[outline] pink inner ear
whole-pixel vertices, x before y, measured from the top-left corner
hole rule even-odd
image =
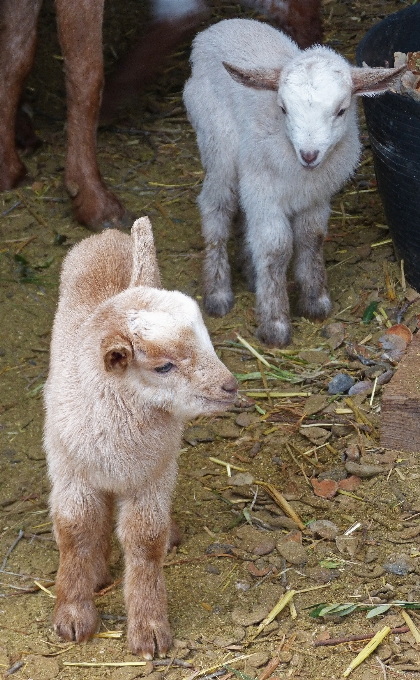
[[[277,91],[279,83],[280,71],[279,69],[255,69],[249,70],[241,69],[223,61],[223,65],[231,77],[237,82],[247,87],[264,90]]]
[[[352,68],[352,72],[353,94],[359,95],[368,94],[374,95],[386,91],[396,83],[401,73],[406,70],[406,66],[405,65],[395,68],[376,68],[366,67],[358,68],[356,67]]]

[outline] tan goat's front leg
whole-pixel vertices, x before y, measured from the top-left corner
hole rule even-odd
[[[65,175],[66,187],[72,199],[77,220],[98,232],[103,228],[120,226],[124,215],[124,209],[119,201],[106,187],[101,178],[96,157],[96,135],[103,79],[102,28],[104,0],[75,0],[71,3],[66,0],[56,0],[56,6],[59,38],[64,57],[67,98],[67,155]]]
[[[162,488],[155,495],[150,492],[138,498],[125,499],[121,504],[118,526],[118,534],[124,549],[126,565],[125,582],[125,597],[128,620],[128,646],[131,652],[142,656],[147,659],[152,659],[156,651],[163,657],[173,643],[167,613],[167,601],[163,570],[163,563],[168,546],[171,521],[166,497],[162,500]]]
[[[111,582],[108,570],[107,563],[110,551],[110,537],[112,525],[112,501],[110,497],[74,483],[59,488],[54,487],[51,497],[51,503],[55,535],[60,553],[60,563],[56,581],[57,600],[54,613],[54,626],[57,633],[66,640],[84,641],[88,639],[97,631],[97,612],[94,603],[94,592]]]

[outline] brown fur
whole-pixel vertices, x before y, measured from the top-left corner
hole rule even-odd
[[[86,239],[73,248],[63,264],[58,307],[52,335],[50,370],[45,392],[46,418],[44,439],[52,485],[51,508],[60,555],[54,623],[57,632],[65,639],[83,641],[94,635],[98,617],[93,602],[93,592],[110,581],[107,567],[113,503],[118,505],[117,532],[125,552],[126,570],[124,588],[128,617],[128,645],[131,652],[151,658],[155,651],[165,655],[171,644],[163,572],[163,561],[168,545],[179,543],[179,531],[170,518],[170,506],[177,468],[176,460],[184,422],[197,415],[219,411],[230,405],[236,394],[237,381],[216,357],[196,303],[180,293],[155,288],[159,281],[150,222],[144,218],[135,222],[131,238],[113,229]]]

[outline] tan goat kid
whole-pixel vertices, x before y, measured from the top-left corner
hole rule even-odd
[[[68,640],[84,641],[95,633],[97,626],[94,592],[111,582],[107,564],[109,554],[114,499],[118,506],[117,532],[126,556],[125,597],[128,619],[128,646],[131,651],[150,659],[156,653],[165,654],[171,646],[163,571],[163,562],[170,540],[171,527],[170,506],[177,470],[177,457],[184,423],[190,418],[223,410],[231,404],[236,395],[237,381],[216,356],[197,304],[183,293],[161,290],[150,221],[141,217],[133,226],[131,238],[116,230],[110,230],[84,240],[72,249],[63,264],[58,308],[52,334],[50,370],[45,390],[45,444],[52,487],[50,500],[56,538],[60,552],[54,625],[59,635]]]

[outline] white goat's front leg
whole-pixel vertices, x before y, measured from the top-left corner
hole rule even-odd
[[[293,238],[290,225],[285,215],[276,211],[274,203],[272,208],[266,204],[261,211],[261,217],[251,214],[247,209],[247,240],[252,255],[256,278],[256,310],[259,323],[256,335],[266,344],[282,347],[290,343],[292,334],[291,324],[289,314],[289,303],[286,278],[287,270],[292,255],[293,243]]]
[[[237,197],[233,189],[228,182],[208,173],[204,181],[202,190],[198,200],[202,221],[202,231],[205,244],[205,258],[203,266],[203,283],[204,305],[205,311],[212,316],[223,316],[232,309],[234,302],[234,297],[231,286],[230,266],[228,261],[227,244],[230,233],[230,226],[234,215],[237,210]]]
[[[157,651],[163,657],[173,643],[167,613],[167,601],[163,570],[163,562],[167,552],[171,522],[169,511],[169,500],[158,486],[154,491],[150,489],[137,498],[126,498],[121,503],[118,524],[118,534],[124,549],[126,565],[124,593],[128,618],[128,647],[132,653],[151,659]]]
[[[294,266],[295,280],[299,290],[299,313],[307,318],[323,320],[329,315],[332,306],[327,287],[327,276],[324,262],[323,249],[325,236],[327,232],[330,209],[329,205],[322,205],[301,213],[294,218],[293,227],[295,254],[295,261]]]

